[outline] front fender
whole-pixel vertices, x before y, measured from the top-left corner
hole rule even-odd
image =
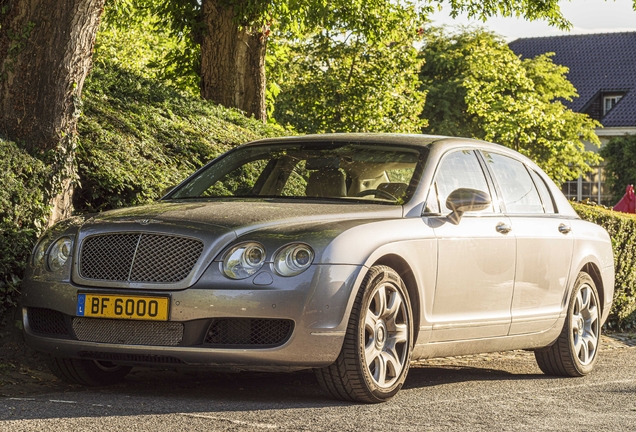
[[[419,330],[421,334],[431,329],[432,325],[429,319],[432,315],[432,309],[437,268],[437,241],[433,231],[422,218],[409,218],[398,220],[376,222],[348,230],[333,240],[323,253],[323,259],[335,263],[357,262],[364,264],[356,279],[348,300],[344,319],[347,323],[357,294],[368,271],[374,264],[399,259],[409,268],[413,275],[412,280],[415,285],[408,287],[410,292],[417,292],[417,298],[410,301],[419,303],[412,308],[420,313],[416,320],[420,325]]]

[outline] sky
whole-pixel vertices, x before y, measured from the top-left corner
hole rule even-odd
[[[491,18],[485,23],[478,21],[469,21],[464,15],[454,19],[449,16],[449,7],[445,6],[442,11],[431,16],[434,25],[462,25],[475,24],[483,26],[501,35],[508,41],[523,37],[551,36],[573,34],[600,33],[628,31],[636,31],[636,13],[633,9],[633,0],[573,0],[571,1],[560,1],[560,6],[563,14],[573,25],[572,29],[568,32],[550,26],[542,21],[527,22],[523,19],[511,18]]]

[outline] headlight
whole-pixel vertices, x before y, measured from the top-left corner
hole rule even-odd
[[[46,238],[42,238],[38,243],[35,248],[33,252],[33,263],[32,261],[33,266],[38,266],[42,264],[47,249],[51,242],[46,241]]]
[[[62,237],[55,241],[51,247],[48,256],[48,266],[50,271],[56,271],[63,267],[68,260],[71,254],[72,248],[72,240],[68,237]]]
[[[254,274],[262,267],[265,262],[266,253],[264,248],[261,244],[253,242],[248,242],[237,245],[228,251],[223,258],[222,267],[224,274],[230,278],[235,279],[244,279]]]
[[[314,254],[313,250],[307,244],[300,244],[291,244],[284,247],[275,254],[273,265],[276,272],[282,276],[294,276],[299,274],[306,270],[311,264],[313,262]]]

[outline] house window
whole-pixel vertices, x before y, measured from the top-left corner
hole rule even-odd
[[[618,102],[622,97],[622,95],[608,95],[603,97],[603,115],[606,115]]]
[[[566,182],[562,186],[562,191],[569,200],[574,199],[578,201],[587,199],[600,204],[611,206],[615,204],[612,200],[612,196],[606,181],[606,174],[603,167],[593,167],[593,171],[580,176],[578,179]]]

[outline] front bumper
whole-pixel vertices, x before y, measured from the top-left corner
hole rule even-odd
[[[166,363],[188,366],[230,368],[240,370],[286,370],[326,366],[334,362],[342,347],[355,285],[363,267],[350,265],[315,265],[297,277],[285,278],[265,270],[267,277],[257,275],[241,281],[229,280],[216,271],[207,271],[196,284],[187,289],[170,292],[170,309],[169,322],[184,323],[184,336],[177,346],[158,346],[139,344],[104,343],[78,339],[71,326],[67,335],[44,334],[40,328],[29,322],[29,308],[47,309],[63,314],[68,322],[74,320],[78,293],[122,293],[138,295],[165,295],[167,291],[129,290],[78,286],[72,283],[54,283],[27,278],[23,285],[24,327],[26,342],[37,350],[61,357],[102,359],[124,364],[155,365]],[[225,319],[273,319],[293,321],[293,332],[281,345],[272,347],[247,346],[227,347],[212,346],[204,344],[206,331],[214,320]],[[272,283],[262,284],[264,279]]]

